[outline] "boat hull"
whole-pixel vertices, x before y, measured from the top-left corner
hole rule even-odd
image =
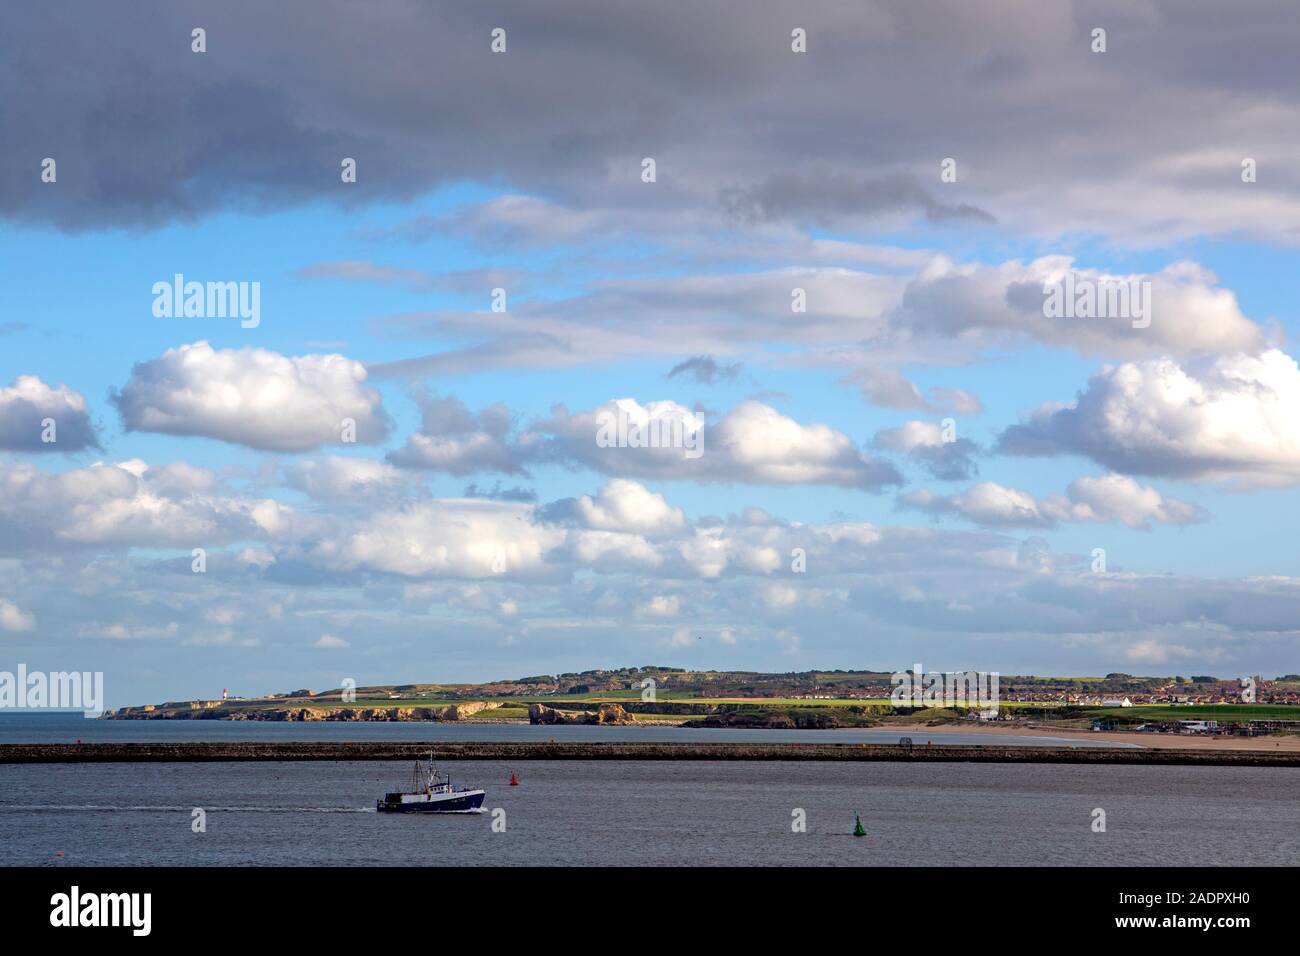
[[[381,812],[412,813],[467,813],[480,811],[485,797],[485,790],[469,790],[443,794],[423,795],[425,794],[404,795],[401,801],[382,800],[377,803],[377,810]]]

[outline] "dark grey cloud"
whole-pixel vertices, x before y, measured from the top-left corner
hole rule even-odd
[[[702,355],[692,357],[677,364],[669,372],[665,378],[672,379],[680,375],[688,376],[696,382],[702,384],[713,384],[734,381],[743,368],[743,363],[718,363],[712,356]]]
[[[480,487],[475,483],[468,484],[462,493],[465,498],[484,498],[495,500],[522,503],[531,503],[537,501],[537,494],[534,490],[518,486],[503,487],[500,482],[496,482],[491,488],[485,487]]]
[[[874,448],[903,453],[912,461],[922,467],[934,478],[947,481],[966,480],[979,473],[976,458],[981,452],[980,446],[968,439],[955,437],[956,421],[940,423],[920,421],[910,421],[899,427],[882,429],[875,434],[872,443]]]
[[[1300,234],[1300,172],[1292,167],[1300,102],[1293,52],[1300,44],[1300,24],[1276,1],[1244,0],[1228,15],[1217,2],[1156,0],[1138,9],[1106,0],[1081,0],[1066,6],[1007,0],[977,9],[956,0],[927,4],[810,0],[795,10],[780,0],[706,0],[665,14],[654,6],[585,0],[523,1],[288,0],[279,4],[143,2],[125,7],[82,0],[58,5],[7,4],[0,12],[0,87],[23,92],[0,102],[0,215],[79,228],[154,226],[228,210],[268,210],[322,199],[345,204],[409,199],[442,184],[470,179],[542,194],[578,208],[675,211],[705,207],[762,220],[863,222],[894,216],[952,223],[989,221],[1048,231],[1093,229],[1137,238],[1230,228],[1292,238]],[[1239,181],[1238,148],[1259,161],[1273,201],[1266,210]],[[1089,31],[1099,23],[1109,28],[1109,53],[1089,53]],[[208,53],[190,52],[190,30],[198,24],[208,31]],[[638,179],[645,155],[660,164],[654,189]],[[808,53],[790,52],[790,29],[807,29]],[[339,181],[344,156],[358,160],[358,183]],[[507,53],[490,53],[490,30],[507,29]],[[958,182],[940,183],[939,162],[956,158]],[[58,183],[40,182],[40,161],[58,160]],[[1134,116],[1141,116],[1141,150],[1133,149]],[[1253,122],[1242,104],[1266,106]]]
[[[537,520],[544,524],[567,526],[577,526],[579,518],[577,498],[569,497],[544,504],[538,508],[536,514]]]
[[[1003,430],[999,436],[993,450],[995,454],[1010,455],[1024,457],[1050,457],[1067,452],[1069,447],[1068,443],[1061,441],[1059,434],[1052,434],[1059,430],[1050,417],[1038,419],[1034,425],[1012,425]],[[1067,427],[1071,424],[1067,414],[1060,422]]]
[[[723,207],[732,215],[745,222],[787,220],[801,225],[832,226],[885,215],[919,213],[929,222],[969,221],[990,224],[996,221],[990,213],[966,203],[949,204],[938,199],[912,176],[903,174],[871,179],[850,179],[830,174],[822,175],[784,172],[774,175],[750,187],[726,189],[722,196]]]
[[[913,448],[908,455],[922,465],[931,476],[939,480],[951,481],[966,480],[978,474],[978,465],[974,458],[979,452],[979,447],[975,443],[963,438],[943,445]]]
[[[403,447],[387,454],[387,460],[398,467],[439,471],[459,476],[488,471],[527,476],[518,447],[511,438],[512,425],[511,414],[504,404],[496,403],[475,413],[456,397],[439,397],[422,394],[417,396],[422,410],[421,430],[410,435]]]

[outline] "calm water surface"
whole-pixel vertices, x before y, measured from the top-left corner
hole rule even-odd
[[[487,787],[486,808],[505,810],[506,833],[492,832],[493,814],[434,816],[376,814],[373,801],[410,772],[406,763],[308,762],[169,764],[27,765],[0,767],[0,864],[53,864],[57,850],[67,864],[500,866],[526,864],[637,865],[977,865],[1004,864],[1219,865],[1300,863],[1300,770],[1285,768],[973,764],[625,762],[522,762],[513,768],[492,760],[446,764],[457,782]],[[1092,811],[1099,806],[1107,813],[1107,833],[1091,832]],[[191,810],[207,810],[207,833],[191,832]],[[791,832],[792,810],[806,811],[807,833]],[[850,836],[855,810],[861,813],[868,838]],[[507,786],[511,769],[520,773],[521,786]]]

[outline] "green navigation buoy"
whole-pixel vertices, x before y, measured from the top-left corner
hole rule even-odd
[[[861,823],[859,815],[855,811],[855,827],[853,833],[854,837],[861,837],[866,836],[866,832]]]

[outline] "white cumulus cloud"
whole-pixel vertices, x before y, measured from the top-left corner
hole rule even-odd
[[[355,422],[355,442],[374,445],[386,439],[390,426],[378,391],[366,386],[367,372],[362,364],[337,354],[314,354],[292,357],[261,348],[215,349],[207,342],[201,341],[167,350],[161,357],[137,364],[125,386],[112,397],[127,430],[212,438],[263,450],[299,452],[345,441],[345,422]]]
[[[1258,355],[1227,355],[1207,364],[1185,366],[1166,358],[1104,368],[1090,379],[1087,388],[1073,404],[1041,406],[1024,423],[1004,431],[998,449],[1013,454],[1080,453],[1118,472],[1206,480],[1230,480],[1243,485],[1289,485],[1300,481],[1300,372],[1295,359],[1280,350],[1270,350]]]
[[[1099,477],[1084,477],[1071,482],[1065,494],[1038,499],[1029,492],[991,482],[983,482],[955,495],[941,496],[924,489],[901,496],[899,500],[903,506],[938,514],[951,514],[988,527],[1051,527],[1062,522],[1120,523],[1147,531],[1153,523],[1184,525],[1203,520],[1205,516],[1199,506],[1161,495],[1154,487],[1144,486],[1126,476],[1111,474]]]
[[[0,599],[0,630],[12,632],[29,631],[35,627],[35,619],[32,614],[24,612],[14,603],[6,599]]]
[[[631,398],[617,399],[590,411],[573,413],[558,405],[549,419],[533,424],[522,440],[538,460],[590,467],[606,474],[630,477],[778,485],[830,485],[876,491],[887,485],[901,483],[901,477],[891,464],[863,453],[847,435],[824,424],[803,424],[756,400],[746,401],[722,417],[715,425],[705,424],[700,414],[669,400],[643,405]],[[685,440],[674,447],[601,447],[596,436],[620,417],[641,427],[651,421],[680,420],[699,430],[695,450],[685,447]]]
[[[611,479],[600,490],[595,498],[584,495],[576,500],[576,513],[586,527],[599,530],[641,532],[647,533],[672,531],[682,528],[685,523],[685,515],[681,508],[669,505],[663,494],[650,491],[638,482],[627,479]]]
[[[61,451],[69,452],[98,446],[94,427],[90,419],[84,396],[64,385],[52,389],[36,376],[22,375],[17,377],[11,386],[0,388],[0,450],[35,452]],[[52,420],[53,430],[49,431],[46,423]],[[53,437],[54,441],[45,441],[46,436]]]
[[[208,547],[245,538],[267,538],[285,533],[295,521],[293,509],[270,498],[247,498],[217,490],[213,473],[184,464],[151,467],[136,459],[119,463],[100,463],[59,473],[48,473],[27,464],[0,464],[0,550],[47,550],[70,545],[87,545]]]

